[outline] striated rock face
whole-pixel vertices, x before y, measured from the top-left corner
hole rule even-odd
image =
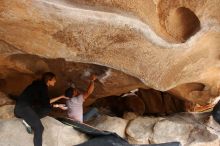
[[[185,100],[202,104],[205,104],[218,95],[220,72],[219,66],[220,30],[220,9],[219,0],[195,0],[191,1],[181,0],[172,1],[156,0],[119,0],[51,0],[25,0],[21,1],[13,0],[1,0],[0,11],[0,87],[7,91],[7,93],[16,93],[34,78],[42,71],[49,70],[53,71],[57,73],[62,83],[59,87],[63,87],[71,75],[66,75],[66,70],[62,66],[73,62],[90,63],[100,65],[111,69],[112,73],[105,85],[99,84],[100,90],[95,93],[96,97],[99,97],[117,94],[140,87],[148,87],[162,91],[168,91]],[[19,80],[19,84],[14,85],[12,89],[8,88],[15,80]],[[72,74],[79,71],[77,69],[70,73]],[[70,65],[69,68],[74,68],[74,65]],[[63,92],[59,88],[57,92]],[[40,57],[44,59],[35,59]],[[75,78],[79,79],[80,75]],[[116,80],[118,83],[115,87]],[[86,68],[83,68],[83,73]]]
[[[188,110],[188,108],[183,100],[179,99],[176,97],[172,95],[167,92],[161,92],[156,90],[150,89],[143,89],[139,88],[135,93],[127,93],[120,96],[110,96],[99,99],[92,105],[96,107],[107,109],[111,111],[111,114],[116,115],[120,117],[127,112],[132,112],[136,115],[142,116],[143,115],[167,115],[175,113],[183,112]],[[109,112],[103,112],[107,114]]]
[[[145,114],[171,114],[186,111],[187,109],[183,100],[178,99],[177,97],[173,96],[170,94],[166,92],[161,92],[151,89],[139,89],[137,94],[143,101],[145,105]]]

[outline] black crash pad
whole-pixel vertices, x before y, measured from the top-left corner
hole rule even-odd
[[[214,107],[212,113],[212,115],[215,121],[219,123],[217,124],[220,124],[220,100]]]
[[[92,138],[82,144],[74,145],[77,146],[180,146],[182,145],[178,142],[173,142],[158,144],[152,144],[138,145],[134,145],[130,144],[124,139],[115,133],[107,131],[103,131],[95,128],[86,124],[77,122],[70,119],[64,118],[58,118],[56,119],[67,125],[71,126],[75,129],[81,132],[86,134]]]

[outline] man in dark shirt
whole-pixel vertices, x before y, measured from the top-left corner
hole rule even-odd
[[[42,136],[44,128],[40,120],[42,118],[48,115],[50,111],[51,107],[51,105],[50,104],[58,100],[64,98],[68,98],[64,96],[61,96],[54,98],[50,100],[48,96],[48,87],[50,86],[54,86],[56,82],[56,77],[54,76],[56,75],[51,72],[47,72],[42,75],[42,79],[33,81],[30,85],[25,88],[25,89],[19,97],[16,103],[15,110],[14,109],[15,115],[16,117],[24,119],[23,122],[27,128],[28,132],[31,133],[31,128],[34,130],[34,146],[42,146]],[[31,127],[27,127],[30,125]]]

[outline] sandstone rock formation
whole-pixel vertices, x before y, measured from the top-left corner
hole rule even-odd
[[[118,94],[144,85],[148,87],[163,91],[170,90],[184,100],[205,104],[218,95],[219,81],[219,50],[220,31],[219,26],[220,18],[219,9],[220,11],[219,1],[199,0],[188,1],[182,0],[171,1],[157,0],[139,0],[135,1],[131,0],[112,1],[104,0],[72,0],[26,0],[22,1],[12,0],[1,0],[0,13],[0,38],[1,72],[0,76],[1,80],[1,85],[8,84],[8,79],[15,80],[10,75],[19,73],[27,80],[21,86],[28,82],[31,77],[35,77],[41,71],[58,69],[61,64],[51,67],[50,64],[35,60],[30,57],[34,64],[22,60],[30,55],[36,55],[40,57],[47,58],[53,64],[57,58],[61,58],[71,62],[91,63],[103,66],[123,72],[113,76],[106,84],[113,84],[119,77],[129,79],[139,78],[134,81],[117,87],[122,87],[123,91],[118,90],[111,93]],[[187,85],[191,90],[182,91],[182,85]],[[59,78],[63,77],[63,70],[59,69]],[[109,95],[109,93],[97,93],[97,95]],[[18,60],[14,59],[14,56],[20,56]],[[197,87],[200,85],[204,86],[204,88]],[[69,62],[62,61],[64,64]]]
[[[93,94],[88,100],[85,106],[89,105],[99,98],[106,96],[119,95],[134,89],[141,88],[152,90],[153,94],[147,93],[143,93],[143,100],[145,104],[145,112],[154,113],[170,113],[182,111],[182,106],[187,103],[190,108],[196,104],[205,105],[213,102],[213,99],[219,95],[220,83],[220,64],[219,60],[220,36],[220,0],[177,0],[173,1],[163,0],[43,0],[0,0],[0,91],[12,95],[19,95],[24,88],[34,79],[39,78],[41,73],[45,71],[52,71],[56,73],[57,77],[57,86],[51,90],[51,97],[62,94],[67,86],[73,82],[81,89],[85,90],[87,86],[86,76],[91,73],[95,73],[99,76],[96,82],[96,88]],[[178,116],[174,118],[175,124],[171,119],[159,120],[154,126],[153,136],[149,138],[150,133],[144,133],[143,135],[135,137],[135,134],[131,134],[133,128],[129,130],[131,140],[141,142],[161,142],[174,137],[167,137],[158,133],[157,128],[162,127],[169,132],[166,128],[173,125],[173,132],[175,128],[190,129],[192,133],[181,131],[187,135],[195,139],[187,139],[187,137],[178,137],[184,145],[214,145],[217,139],[215,134],[211,134],[203,127],[197,125],[193,125],[192,122],[179,122]],[[1,113],[5,114],[5,110],[12,112],[13,105],[13,101],[7,101],[0,96]],[[2,121],[1,130],[6,131],[7,124]],[[160,91],[166,91],[163,98],[159,95]],[[123,128],[126,127],[127,123],[122,121]],[[160,110],[155,107],[166,105]],[[195,117],[190,116],[185,119],[191,120]],[[196,133],[202,135],[201,138],[196,137]],[[4,117],[13,117],[12,113]],[[162,136],[165,138],[158,140],[158,136]],[[119,134],[124,137],[123,131]],[[172,98],[180,98],[176,100]],[[154,98],[150,99],[149,96]]]

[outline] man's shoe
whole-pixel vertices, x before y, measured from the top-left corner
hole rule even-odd
[[[29,134],[32,134],[32,129],[30,125],[25,122],[27,121],[23,120],[22,121],[23,125],[25,126],[26,130]]]

